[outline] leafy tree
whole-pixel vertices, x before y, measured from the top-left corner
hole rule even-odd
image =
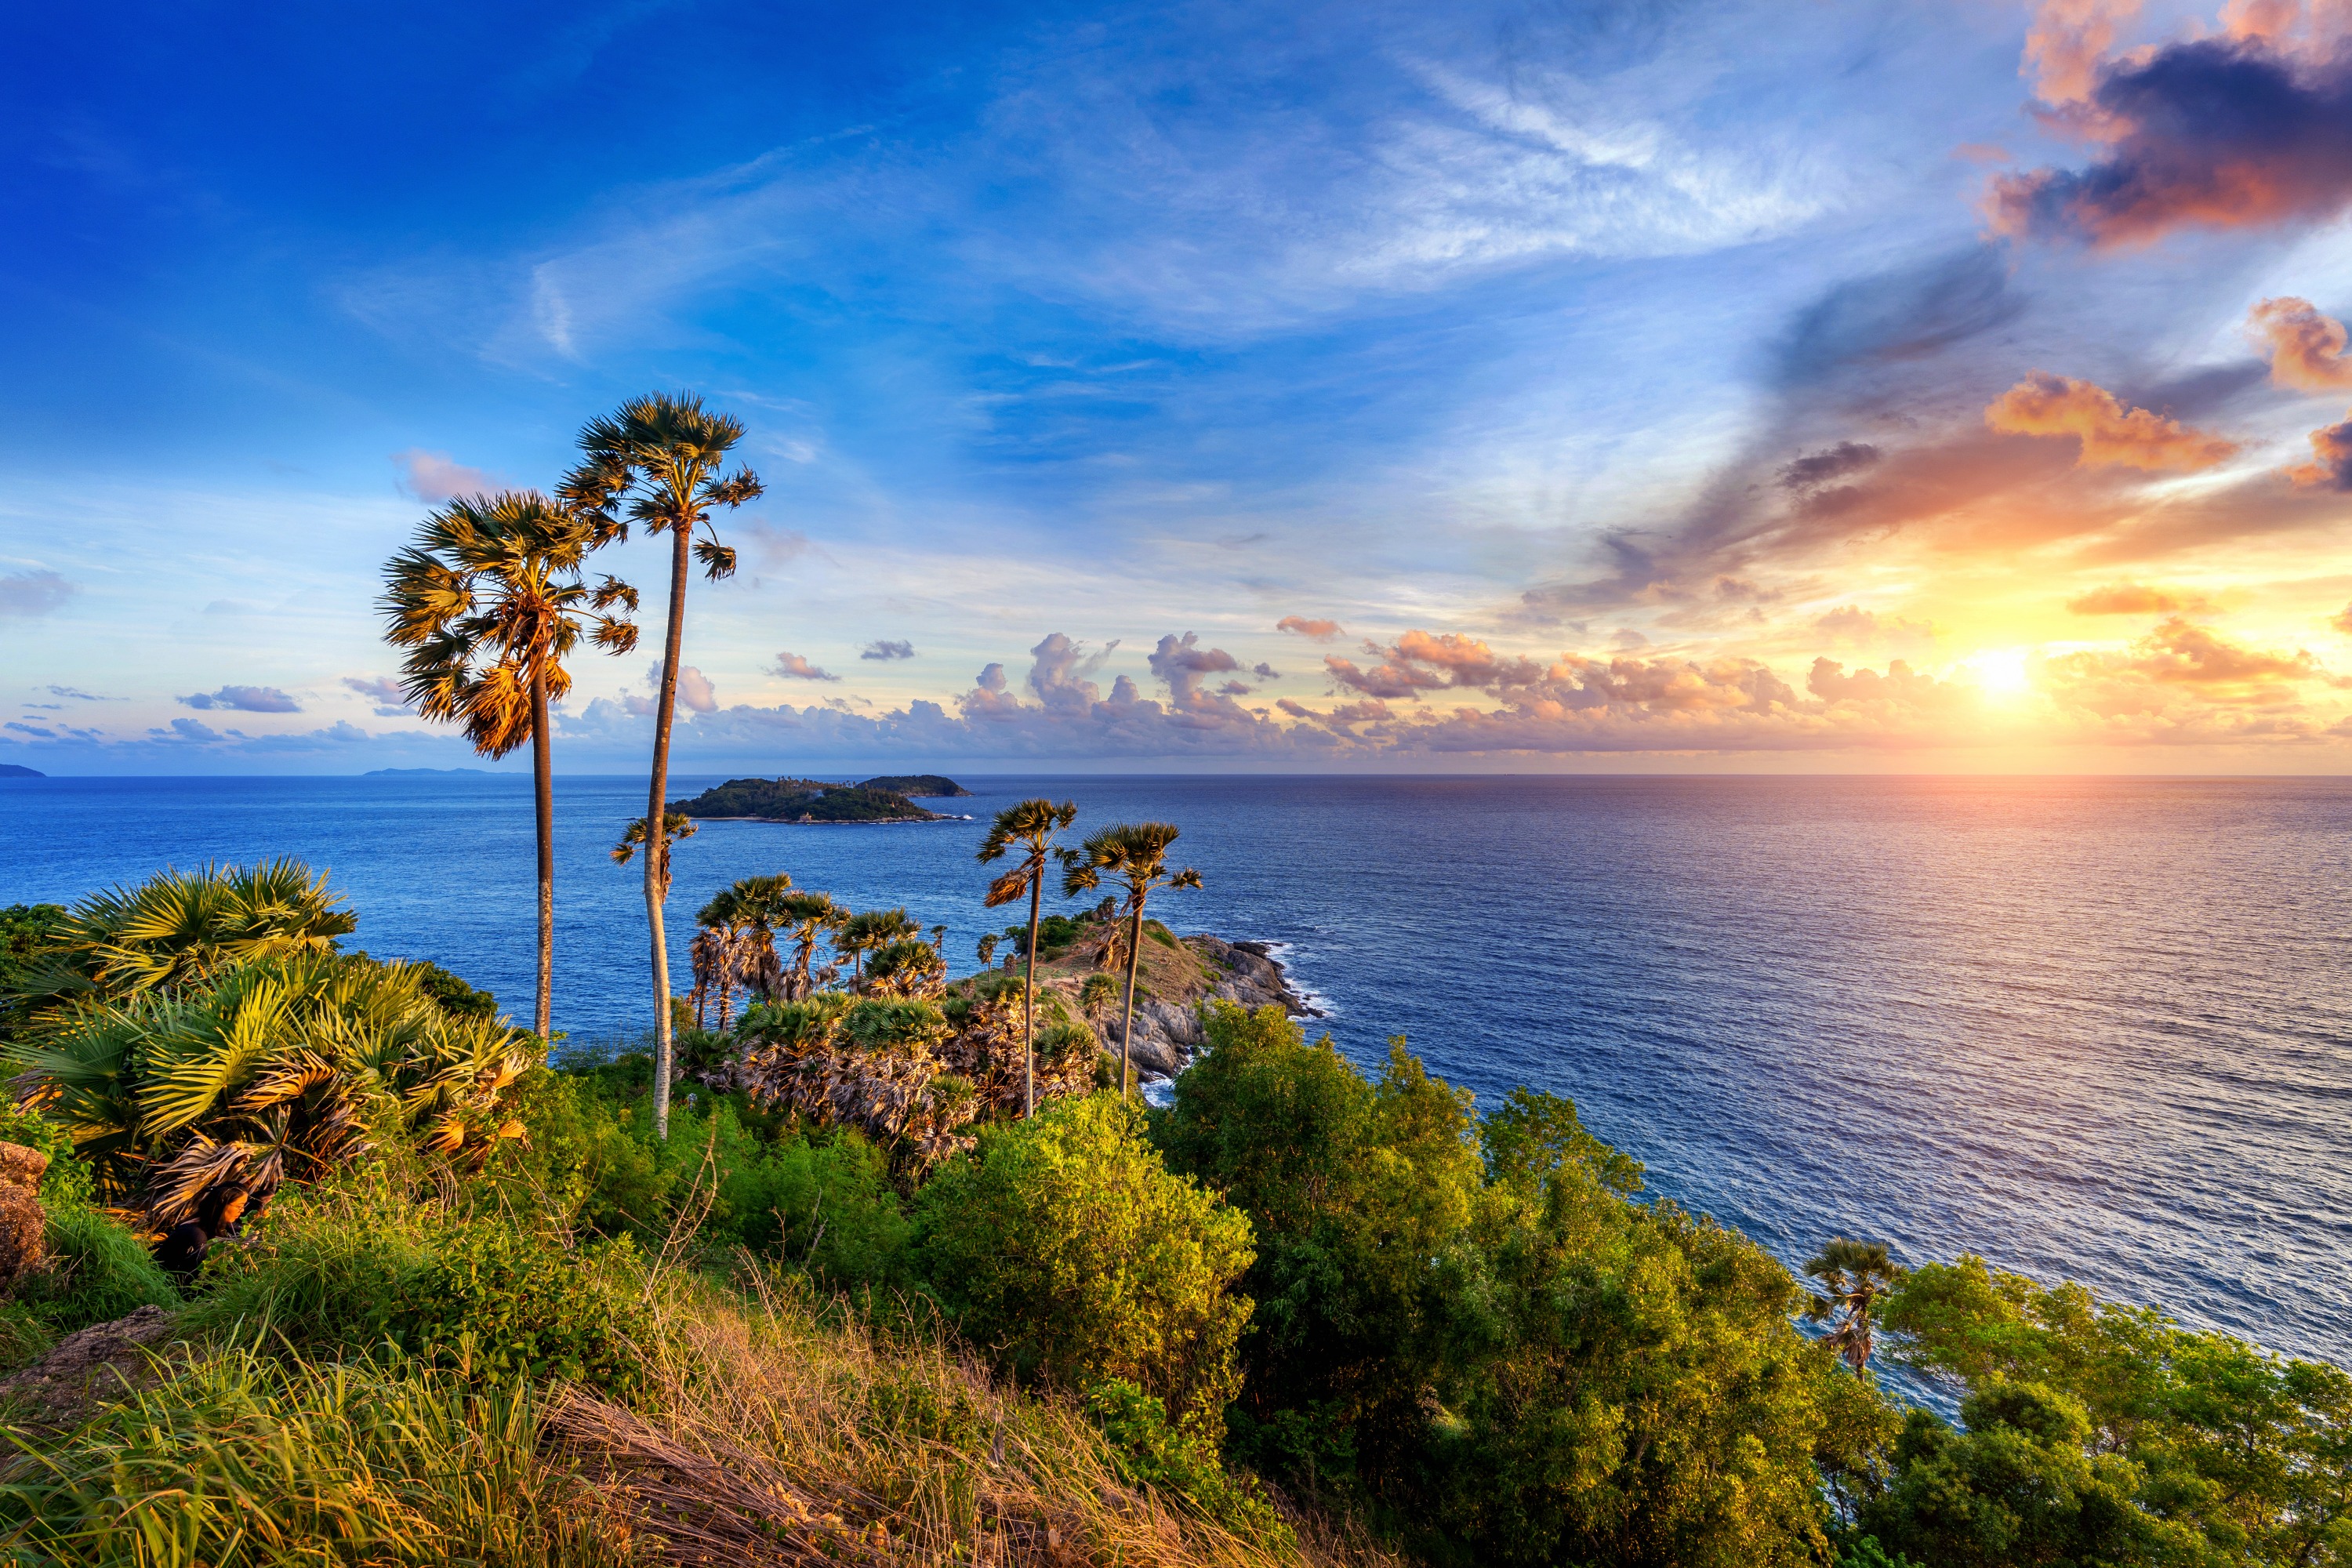
[[[1127,894],[1123,910],[1128,918],[1126,981],[1121,1033],[1120,1093],[1129,1095],[1132,1088],[1131,1033],[1142,921],[1149,892],[1160,887],[1197,889],[1202,884],[1197,872],[1190,868],[1171,871],[1165,857],[1181,830],[1164,822],[1110,826],[1088,837],[1077,851],[1062,850],[1065,897],[1098,887],[1106,875],[1122,885]]]
[[[1810,1294],[1804,1312],[1809,1321],[1832,1324],[1822,1340],[1848,1363],[1858,1377],[1863,1374],[1874,1347],[1874,1310],[1879,1299],[1899,1283],[1905,1271],[1891,1260],[1886,1246],[1835,1237],[1804,1266],[1806,1275],[1821,1282],[1822,1289]]]
[[[998,933],[989,932],[982,935],[976,941],[976,962],[983,968],[993,968],[995,952],[1002,939]]]
[[[1927,1411],[1912,1411],[1895,1449],[1898,1478],[1887,1494],[1863,1506],[1859,1524],[1892,1551],[1942,1568],[2072,1568],[2077,1564],[2187,1564],[2206,1561],[2195,1529],[2156,1517],[2134,1503],[2146,1480],[2142,1468],[2120,1454],[2091,1452],[2092,1420],[2080,1402],[2041,1384],[1992,1382],[1969,1395],[1961,1407],[1964,1430],[1954,1430]]]
[[[407,651],[401,675],[404,690],[425,719],[462,723],[478,753],[501,758],[529,741],[532,747],[538,878],[538,952],[536,1027],[542,1040],[551,1037],[553,878],[551,704],[567,694],[572,681],[565,664],[583,635],[607,653],[625,654],[636,646],[637,627],[609,610],[637,607],[636,590],[607,574],[593,590],[580,578],[586,554],[626,531],[609,519],[565,509],[532,491],[459,498],[426,518],[412,544],[387,563],[383,604],[387,641]]]
[[[2041,1391],[2049,1407],[2079,1414],[2080,1420],[2015,1416],[2050,1455],[2045,1460],[2000,1445],[1951,1447],[1938,1433],[1916,1426],[1898,1460],[1898,1481],[1871,1528],[1889,1545],[1934,1563],[1936,1531],[1999,1540],[2018,1507],[1994,1465],[2003,1456],[2051,1468],[2058,1482],[2090,1474],[2151,1521],[2190,1529],[2216,1561],[2301,1565],[2352,1562],[2352,1374],[2338,1367],[2276,1357],[2226,1335],[2186,1331],[2157,1311],[2102,1301],[2079,1284],[2047,1286],[1970,1258],[1914,1268],[1884,1300],[1879,1314],[1903,1361],[1922,1372],[1960,1382],[1975,1398],[2024,1387]],[[2167,1531],[2147,1531],[2118,1537],[2179,1547]],[[2130,1470],[2096,1468],[2100,1459],[2127,1461]],[[1979,1426],[1963,1405],[1970,1440]],[[1934,1518],[1917,1513],[1934,1498]]]
[[[917,1207],[919,1255],[931,1291],[967,1339],[1022,1375],[1082,1390],[1117,1377],[1161,1400],[1180,1426],[1214,1436],[1238,1383],[1234,1349],[1252,1306],[1235,1285],[1252,1260],[1250,1226],[1243,1216],[1194,1182],[1170,1174],[1143,1136],[1142,1113],[1124,1100],[1098,1095],[1056,1102],[1035,1117],[988,1128],[975,1154],[945,1166],[922,1191]]]
[[[315,876],[299,861],[282,858],[247,868],[205,867],[191,873],[167,869],[131,889],[119,887],[83,899],[49,932],[19,972],[15,996],[37,1015],[73,1005],[123,1002],[149,991],[169,996],[199,987],[236,966],[273,956],[332,952],[339,938],[354,931],[357,920],[327,888],[325,874]]]
[[[975,855],[982,863],[993,863],[1018,849],[1018,863],[993,879],[986,894],[985,907],[998,908],[1026,896],[1030,904],[1024,989],[1024,1115],[1034,1116],[1035,965],[1041,898],[1047,865],[1055,854],[1058,835],[1074,822],[1077,808],[1073,801],[1055,805],[1039,797],[1020,802],[999,813]],[[992,957],[996,940],[983,937],[982,964]]]
[[[709,518],[714,508],[735,508],[762,494],[762,485],[747,467],[724,474],[726,458],[745,434],[740,420],[706,410],[698,396],[656,394],[632,400],[611,416],[593,420],[580,434],[583,462],[567,476],[560,493],[572,509],[618,531],[624,508],[630,522],[672,536],[673,555],[646,823],[665,817],[667,777],[684,625],[689,549],[713,582],[733,574],[735,552],[719,541]],[[649,924],[656,1040],[653,1100],[656,1130],[667,1136],[673,1063],[668,972],[662,907],[668,888],[667,843],[654,844],[646,864],[645,892]]]

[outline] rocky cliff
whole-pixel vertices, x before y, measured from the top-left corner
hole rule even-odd
[[[1276,1005],[1294,1016],[1320,1016],[1291,985],[1265,943],[1198,935],[1177,938],[1161,928],[1147,928],[1139,971],[1132,1057],[1144,1077],[1173,1077],[1204,1043],[1200,1004],[1211,998],[1228,1000],[1252,1009]],[[1124,968],[1105,963],[1109,926],[1089,924],[1084,937],[1058,954],[1040,947],[1039,984],[1061,993],[1076,1008],[1087,978],[1103,973],[1123,987]],[[1106,1050],[1118,1051],[1118,992],[1090,1015]],[[1005,959],[1003,968],[1017,974],[1024,962],[1017,952]]]

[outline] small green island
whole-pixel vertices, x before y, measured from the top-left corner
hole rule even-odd
[[[789,777],[730,780],[687,801],[671,803],[670,809],[686,816],[704,820],[747,820],[800,823],[865,823],[949,820],[947,816],[914,804],[913,794],[933,796],[969,795],[952,781],[935,775],[878,777],[853,784]]]

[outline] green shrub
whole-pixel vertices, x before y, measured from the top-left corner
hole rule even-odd
[[[1234,1347],[1251,1306],[1233,1287],[1252,1258],[1246,1219],[1190,1180],[1171,1175],[1142,1136],[1142,1114],[1113,1095],[1058,1101],[1034,1119],[989,1128],[974,1154],[950,1163],[921,1191],[917,1208],[919,1263],[933,1295],[967,1339],[1017,1373],[1082,1389],[1108,1378],[1127,1378],[1213,1437],[1238,1382]]]
[[[190,1331],[222,1334],[267,1333],[305,1349],[364,1351],[381,1342],[385,1315],[425,1264],[435,1214],[414,1202],[391,1173],[379,1167],[318,1189],[286,1190],[234,1245],[215,1245],[206,1258],[201,1290],[185,1317]]]
[[[1108,1441],[1115,1468],[1123,1481],[1176,1493],[1190,1500],[1205,1516],[1236,1534],[1268,1545],[1294,1546],[1297,1537],[1252,1479],[1230,1476],[1219,1459],[1216,1444],[1200,1432],[1170,1424],[1163,1403],[1126,1380],[1114,1378],[1097,1384],[1087,1394],[1086,1409]]]
[[[64,1126],[35,1111],[0,1102],[0,1141],[40,1150],[50,1161],[39,1188],[40,1200],[46,1205],[90,1202],[94,1192],[94,1178],[88,1165],[76,1155],[71,1133]]]
[[[471,1380],[562,1380],[625,1398],[643,1387],[646,1375],[639,1348],[653,1330],[645,1304],[616,1288],[600,1257],[582,1258],[548,1238],[525,1233],[501,1219],[464,1222],[438,1237],[426,1262],[412,1278],[383,1324],[386,1337],[425,1365],[449,1367]],[[612,1249],[625,1258],[625,1239]]]

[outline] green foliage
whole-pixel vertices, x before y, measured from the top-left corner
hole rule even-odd
[[[785,1262],[836,1287],[893,1284],[903,1273],[909,1226],[882,1152],[852,1129],[836,1128],[813,1139],[787,1119],[759,1113],[740,1096],[712,1098],[700,1109],[674,1105],[668,1140],[654,1137],[642,1060],[627,1060],[587,1074],[537,1072],[522,1087],[521,1110],[530,1145],[492,1174],[498,1184],[544,1204],[559,1215],[607,1236],[634,1236],[650,1246],[661,1244],[682,1220],[695,1220],[694,1247],[708,1257],[743,1247],[764,1258]],[[776,1019],[807,1005],[792,1004],[759,1010]]]
[[[1034,1119],[988,1129],[976,1153],[946,1165],[921,1192],[917,1207],[919,1258],[930,1290],[968,1340],[1014,1371],[1077,1390],[1118,1376],[1163,1399],[1178,1416],[1210,1433],[1238,1383],[1234,1352],[1251,1304],[1233,1288],[1251,1259],[1249,1226],[1243,1216],[1191,1181],[1170,1175],[1143,1137],[1140,1113],[1114,1096],[1059,1101]]]
[[[1143,1485],[1182,1496],[1208,1518],[1243,1538],[1285,1547],[1296,1546],[1296,1535],[1252,1480],[1229,1475],[1219,1457],[1216,1444],[1195,1427],[1171,1424],[1163,1402],[1124,1379],[1114,1378],[1095,1384],[1086,1394],[1087,1413],[1105,1433],[1119,1479],[1131,1485]]]
[[[494,994],[475,987],[453,972],[427,961],[411,961],[409,964],[423,989],[453,1018],[494,1019],[499,1010]]]
[[[1834,1568],[1920,1568],[1909,1559],[1898,1553],[1889,1554],[1874,1536],[1853,1535],[1839,1542]]]
[[[88,1202],[94,1189],[94,1178],[87,1164],[77,1156],[70,1133],[61,1123],[35,1110],[0,1101],[0,1141],[38,1150],[48,1157],[50,1163],[42,1179],[38,1195],[45,1204]]]
[[[610,1253],[578,1254],[501,1219],[476,1219],[438,1237],[426,1263],[412,1279],[383,1324],[385,1335],[423,1363],[453,1368],[468,1380],[567,1382],[625,1398],[644,1386],[643,1344],[651,1331],[651,1320],[642,1302],[621,1288],[610,1266],[628,1259],[625,1238]]]
[[[1643,1163],[1595,1138],[1583,1127],[1570,1100],[1549,1093],[1531,1091],[1522,1087],[1513,1090],[1499,1108],[1481,1120],[1478,1134],[1490,1181],[1533,1192],[1571,1161],[1580,1164],[1608,1189],[1627,1196],[1643,1190]]]
[[[1082,922],[1064,915],[1048,914],[1041,917],[1038,929],[1038,959],[1042,963],[1059,959],[1085,934]],[[1027,955],[1028,931],[1026,922],[1005,927],[1003,935],[1013,952],[1024,957]]]
[[[1465,1094],[1429,1078],[1399,1041],[1379,1082],[1368,1082],[1324,1042],[1309,1047],[1281,1011],[1215,1005],[1206,1017],[1211,1049],[1176,1082],[1175,1103],[1153,1126],[1172,1168],[1196,1174],[1251,1215],[1259,1255],[1244,1284],[1259,1304],[1245,1351],[1247,1385],[1230,1419],[1234,1450],[1312,1490],[1351,1489],[1439,1562],[1688,1565],[1812,1563],[1825,1550],[1817,1458],[1851,1468],[1886,1431],[1830,1355],[1797,1335],[1788,1319],[1802,1297],[1786,1270],[1745,1238],[1672,1208],[1627,1203],[1640,1169],[1587,1134],[1565,1100],[1522,1093],[1480,1128]]]
[[[1896,1447],[1893,1487],[1861,1510],[1862,1521],[1885,1542],[1932,1564],[1988,1563],[2003,1551],[2021,1563],[2078,1560],[2318,1564],[2352,1562],[2352,1374],[2334,1366],[2277,1358],[2225,1335],[2188,1331],[2154,1311],[2102,1302],[2078,1284],[2048,1287],[1969,1257],[1913,1270],[1886,1299],[1880,1313],[1910,1364],[1968,1387],[1960,1433],[1916,1412]]]
[[[0,906],[0,1045],[20,1033],[31,1020],[37,998],[27,991],[32,971],[64,933],[68,914],[65,907],[50,904]]]

